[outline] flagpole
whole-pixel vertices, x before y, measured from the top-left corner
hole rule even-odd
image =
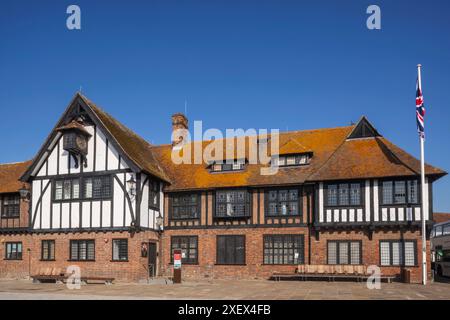
[[[425,172],[424,149],[424,135],[422,132],[420,135],[421,159],[421,206],[422,238],[422,281],[423,285],[427,285],[427,254],[426,235],[426,231],[425,208]],[[421,76],[421,70],[422,64],[417,64],[418,72],[418,81],[419,87],[422,93]]]

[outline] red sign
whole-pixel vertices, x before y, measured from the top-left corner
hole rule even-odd
[[[174,253],[173,263],[174,261],[174,268],[176,269],[180,269],[181,267],[182,251],[180,250],[174,250],[173,255]]]

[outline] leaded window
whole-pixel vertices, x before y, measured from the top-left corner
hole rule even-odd
[[[5,245],[5,259],[8,260],[22,260],[22,242],[6,242]]]
[[[330,207],[341,206],[361,206],[362,202],[361,195],[361,183],[341,183],[339,184],[328,184],[326,187],[326,205]]]
[[[217,264],[245,264],[245,236],[241,235],[228,235],[224,236],[217,236]]]
[[[171,212],[170,217],[173,219],[196,219],[200,217],[200,195],[196,193],[185,193],[183,194],[174,194],[170,196],[170,204]]]
[[[328,241],[327,246],[327,263],[330,264],[357,265],[362,264],[361,247],[361,241]]]
[[[95,259],[95,240],[71,240],[70,243],[70,260],[75,261],[94,261]]]
[[[275,161],[277,158],[273,156],[272,162],[276,165],[280,167],[295,166],[305,165],[309,164],[311,156],[312,155],[307,153],[305,154],[299,154],[283,155],[279,155],[276,163]]]
[[[54,200],[58,201],[61,200],[70,200],[79,199],[80,197],[80,181],[77,177],[76,179],[70,179],[56,180],[54,184]]]
[[[417,265],[417,246],[416,241],[412,240],[381,240],[380,243],[380,266],[413,266]]]
[[[51,261],[55,260],[55,241],[53,240],[42,240],[41,245],[41,260],[46,261]]]
[[[418,180],[397,180],[389,181],[382,181],[382,204],[385,205],[411,204],[418,204]]]
[[[127,261],[128,259],[128,239],[114,239],[112,242],[112,260],[115,261]]]
[[[215,217],[221,217],[219,218],[228,217],[247,217],[250,213],[249,202],[250,198],[249,194],[247,190],[228,190],[224,191],[217,191],[215,199],[216,205]]]
[[[275,189],[267,191],[265,196],[267,197],[266,208],[266,216],[289,216],[300,215],[300,204],[299,189]]]
[[[2,205],[0,209],[1,209],[1,217],[4,218],[18,218],[20,215],[20,196],[18,195],[10,194],[12,195],[7,195],[3,196]]]
[[[244,170],[246,161],[245,159],[236,159],[238,160],[231,161],[227,161],[223,163],[219,162],[213,163],[210,168],[212,172],[218,172],[237,171]]]
[[[198,264],[198,236],[172,236],[171,239],[171,261],[173,264],[173,258],[174,250],[181,250],[182,264]]]
[[[304,235],[264,235],[264,264],[304,264]]]
[[[160,198],[159,182],[157,181],[149,181],[149,208],[156,210],[159,210]]]
[[[111,176],[98,176],[94,177],[83,178],[84,186],[84,199],[109,199],[112,195],[112,182]]]

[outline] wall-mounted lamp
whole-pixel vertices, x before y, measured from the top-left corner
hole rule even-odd
[[[27,202],[30,200],[30,191],[26,185],[24,183],[20,189],[19,188],[20,198],[23,200]]]
[[[164,221],[163,218],[159,212],[159,214],[157,218],[156,216],[155,223],[158,230],[162,230],[163,225]]]
[[[134,197],[136,194],[136,182],[133,176],[133,174],[130,179],[127,182],[127,184],[130,196]]]

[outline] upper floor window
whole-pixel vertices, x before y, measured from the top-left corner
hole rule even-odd
[[[250,213],[249,202],[250,198],[249,194],[247,190],[226,190],[222,191],[216,191],[216,204],[215,217],[247,217]]]
[[[418,180],[390,180],[388,181],[382,181],[382,204],[386,205],[405,204],[418,204]]]
[[[160,201],[159,182],[150,180],[149,183],[149,208],[156,210],[159,210]]]
[[[266,215],[271,216],[276,216],[299,215],[301,211],[300,209],[299,190],[297,189],[281,189],[279,190],[269,190],[266,194],[267,200],[266,211]]]
[[[80,197],[80,181],[77,177],[76,179],[67,179],[59,180],[55,181],[55,185],[54,198],[56,200],[64,200],[79,199]]]
[[[22,242],[6,242],[5,245],[5,259],[8,260],[22,260]]]
[[[431,232],[431,237],[439,237],[441,236],[450,235],[450,223],[449,223],[442,225],[434,226]]]
[[[297,166],[309,164],[311,156],[308,152],[303,154],[297,154],[283,155],[279,155],[278,158],[277,162],[273,164],[280,166],[278,167]],[[272,160],[274,161],[277,159],[275,158]]]
[[[200,217],[200,195],[196,193],[187,193],[183,194],[175,194],[171,195],[170,200],[170,205],[171,213],[170,215],[171,219],[196,219]]]
[[[83,179],[84,197],[86,199],[104,199],[112,197],[112,187],[111,176],[97,176],[95,177],[89,177]]]
[[[328,184],[326,188],[326,194],[327,198],[326,205],[331,207],[336,206],[360,206],[362,202],[361,197],[361,183],[341,183],[339,184]]]
[[[18,195],[5,195],[2,200],[2,204],[0,208],[2,218],[18,218],[20,214],[20,196]]]
[[[112,197],[112,178],[108,174],[107,176],[100,176],[76,178],[55,180],[54,185],[54,195],[53,197],[55,201],[86,199],[107,199]]]
[[[232,162],[228,162],[228,161],[224,163],[218,162],[213,163],[211,166],[211,172],[219,172],[236,171],[243,170],[245,166],[245,159],[239,159]]]

